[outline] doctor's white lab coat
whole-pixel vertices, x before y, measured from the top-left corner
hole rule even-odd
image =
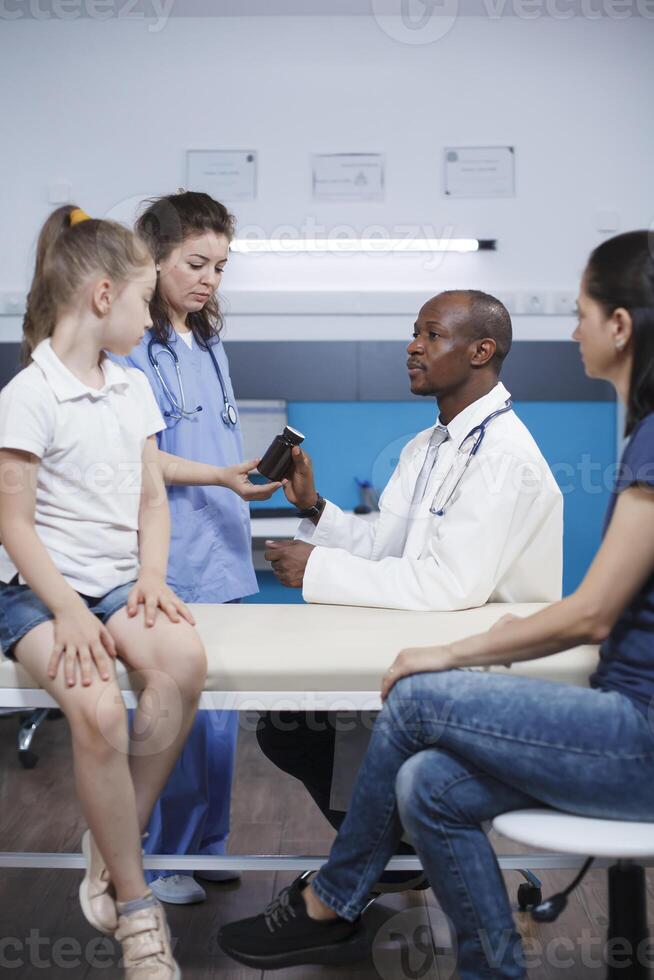
[[[347,514],[328,501],[317,527],[309,520],[302,521],[296,538],[315,545],[304,574],[303,598],[310,602],[418,610],[454,610],[484,605],[487,601],[514,602],[553,601],[561,597],[563,510],[562,496],[550,470],[528,430],[511,410],[490,421],[483,440],[440,517],[430,513],[429,508],[447,486],[453,484],[464,457],[456,453],[469,432],[493,412],[503,407],[510,394],[500,382],[492,391],[461,412],[448,426],[449,438],[441,447],[421,504],[413,509],[411,504],[416,481],[424,460],[432,429],[421,432],[404,447],[397,467],[380,500],[380,514],[375,521]]]

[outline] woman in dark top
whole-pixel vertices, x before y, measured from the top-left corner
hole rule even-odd
[[[626,434],[630,437],[617,475],[600,550],[576,593],[525,619],[507,617],[490,632],[448,645],[403,650],[382,679],[384,704],[357,781],[351,806],[327,861],[309,887],[299,879],[261,915],[224,927],[218,941],[229,955],[260,968],[318,962],[344,962],[356,945],[360,913],[404,830],[416,848],[437,897],[457,932],[459,976],[464,980],[526,978],[524,959],[501,872],[482,825],[502,812],[544,804],[579,815],[639,821],[654,821],[654,235],[644,231],[624,234],[603,243],[591,254],[579,291],[579,322],[575,332],[587,374],[610,381],[627,410]],[[509,664],[550,655],[583,643],[601,643],[600,663],[587,688],[459,668]]]

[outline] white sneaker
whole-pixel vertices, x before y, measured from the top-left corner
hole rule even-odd
[[[223,883],[236,882],[241,880],[241,875],[240,871],[234,869],[212,870],[205,869],[195,872],[196,877],[207,881]],[[200,856],[205,857],[224,857],[226,854],[226,839],[212,842],[200,848]]]
[[[162,902],[172,904],[192,904],[206,901],[206,892],[195,880],[192,875],[182,874],[172,874],[170,875],[163,875],[152,881],[149,886],[157,899]]]
[[[240,881],[242,876],[240,872],[236,870],[230,870],[226,869],[218,870],[212,870],[206,869],[197,871],[194,873],[196,877],[207,881],[224,883]]]
[[[181,980],[181,971],[172,954],[170,942],[170,934],[164,911],[158,902],[149,907],[127,914],[119,914],[118,925],[115,936],[122,948],[125,980]]]
[[[80,903],[84,916],[91,925],[104,935],[113,935],[117,927],[118,917],[115,901],[115,894],[103,859],[89,829],[82,837],[82,851],[86,865],[86,872],[79,888]]]

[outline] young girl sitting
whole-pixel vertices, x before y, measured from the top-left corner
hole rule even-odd
[[[189,611],[165,583],[170,526],[154,435],[165,426],[144,375],[110,362],[103,350],[126,356],[151,324],[149,306],[156,280],[154,265],[143,242],[120,225],[91,219],[77,207],[63,206],[49,217],[41,232],[24,326],[24,351],[32,362],[1,391],[0,406],[0,642],[4,655],[15,658],[60,705],[70,724],[77,791],[89,826],[82,843],[88,869],[79,891],[82,909],[90,924],[121,942],[126,977],[141,980],[175,980],[182,975],[171,954],[169,932],[162,909],[144,882],[140,837],[190,729],[206,673],[206,657]],[[125,710],[116,677],[116,657],[138,674],[141,693],[130,747]]]

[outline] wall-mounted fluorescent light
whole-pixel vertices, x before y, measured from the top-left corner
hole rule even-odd
[[[251,253],[271,253],[275,252],[294,253],[408,252],[475,252],[481,250],[496,250],[497,241],[493,239],[385,239],[375,238],[359,239],[345,238],[323,239],[256,239],[236,239],[231,242],[231,249],[236,252]]]

